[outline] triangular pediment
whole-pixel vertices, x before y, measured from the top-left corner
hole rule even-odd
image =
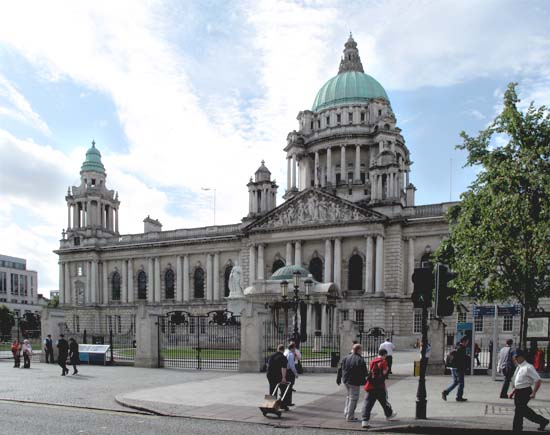
[[[249,231],[283,229],[295,227],[303,227],[337,225],[353,223],[382,222],[388,218],[379,212],[359,207],[353,203],[315,188],[311,188],[301,192],[264,216],[249,225],[245,230]]]

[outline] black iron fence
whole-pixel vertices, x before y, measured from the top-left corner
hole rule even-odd
[[[159,344],[159,367],[178,368],[226,370],[235,371],[239,369],[241,337],[241,330],[239,317],[228,311],[215,311],[204,314],[193,314],[183,311],[176,311],[160,317],[158,322]]]
[[[304,368],[337,367],[340,359],[340,336],[336,334],[322,334],[319,330],[311,336],[308,336],[308,340],[300,345],[301,363]],[[266,321],[264,324],[264,344],[263,348],[264,360],[264,371],[266,368],[269,357],[276,351],[279,344],[288,345],[292,338],[293,332],[287,330],[284,324],[278,325],[272,321]]]
[[[379,349],[381,344],[385,341],[386,337],[384,329],[376,327],[370,329],[367,331],[361,331],[358,336],[359,342],[362,346],[363,350],[363,356],[366,361],[367,365],[369,365],[371,360],[378,356]]]
[[[0,335],[0,359],[10,359],[13,357],[11,347],[12,349],[12,344],[17,338],[22,346],[24,340],[28,340],[32,350],[32,361],[39,362],[39,356],[43,347],[41,341],[41,330],[33,330],[17,331],[17,328],[13,328],[10,334],[6,335]]]

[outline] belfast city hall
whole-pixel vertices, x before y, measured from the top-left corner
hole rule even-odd
[[[411,179],[411,156],[400,130],[387,93],[379,82],[364,72],[356,41],[350,36],[345,45],[337,74],[325,83],[314,98],[312,107],[298,112],[298,128],[288,134],[286,144],[287,175],[283,203],[277,204],[278,186],[263,160],[248,183],[249,208],[238,223],[163,231],[160,222],[148,216],[144,221],[144,233],[124,235],[118,225],[120,201],[117,193],[107,185],[107,176],[98,147],[94,144],[88,150],[81,168],[80,185],[69,187],[67,194],[67,225],[58,249],[60,301],[67,330],[112,328],[117,332],[130,328],[134,333],[140,309],[153,310],[161,315],[175,312],[207,319],[206,313],[227,310],[251,305],[267,310],[283,300],[281,281],[290,280],[290,297],[295,284],[305,302],[297,312],[303,337],[338,334],[344,321],[351,319],[361,332],[376,327],[393,334],[394,342],[401,347],[412,347],[420,336],[421,314],[411,303],[413,269],[427,260],[449,232],[444,216],[451,203],[415,206],[415,188]]]

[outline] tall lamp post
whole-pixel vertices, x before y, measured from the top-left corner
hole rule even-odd
[[[301,277],[300,272],[296,271],[293,274],[293,294],[290,298],[288,294],[289,282],[284,280],[280,283],[281,289],[281,300],[274,302],[271,306],[272,309],[277,310],[283,308],[286,314],[292,308],[294,312],[293,332],[292,339],[298,348],[299,348],[301,340],[298,324],[298,310],[302,303],[309,300],[314,282],[308,278],[304,281],[305,295],[305,299],[300,298],[299,292],[300,290],[300,279]]]
[[[216,190],[215,188],[205,187],[201,187],[201,190],[206,191],[213,191],[213,206],[214,222],[214,226],[216,223]]]

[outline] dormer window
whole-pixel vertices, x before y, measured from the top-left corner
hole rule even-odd
[[[93,179],[91,181],[91,186],[94,187],[95,187],[96,183],[96,181],[97,180]]]
[[[354,113],[350,112],[348,114],[348,119],[349,123],[352,123],[353,121],[353,114]]]
[[[341,123],[341,114],[337,114],[337,123]]]
[[[365,120],[365,112],[361,112],[361,122],[364,122]]]

